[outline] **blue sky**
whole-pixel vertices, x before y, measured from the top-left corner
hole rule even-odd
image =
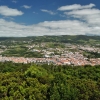
[[[51,35],[93,35],[100,35],[100,0],[0,0],[0,36],[16,36],[21,37],[28,36],[32,36]]]

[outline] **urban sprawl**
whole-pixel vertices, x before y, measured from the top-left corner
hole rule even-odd
[[[42,64],[46,64],[51,65],[49,64],[60,65],[70,65],[77,66],[92,65],[92,66],[96,65],[100,65],[100,58],[89,58],[83,55],[84,50],[86,52],[98,52],[96,53],[100,54],[100,48],[96,47],[92,47],[88,45],[83,45],[85,46],[72,44],[67,43],[63,45],[66,47],[62,48],[49,48],[51,47],[47,48],[49,47],[46,48],[46,43],[40,43],[42,44],[37,44],[29,45],[25,46],[29,49],[27,50],[33,52],[37,53],[41,53],[43,56],[44,57],[22,57],[10,56],[12,57],[8,56],[2,56],[2,53],[0,57],[0,62],[4,62],[9,61],[16,63],[26,63],[24,64],[31,63]],[[3,46],[5,49],[3,52],[2,50],[0,51],[1,53],[7,51],[7,47]],[[57,54],[54,53],[56,52]],[[14,47],[13,45],[12,47]],[[40,49],[41,48],[43,49]],[[75,51],[72,51],[73,50]]]

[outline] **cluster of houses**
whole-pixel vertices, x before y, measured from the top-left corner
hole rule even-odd
[[[24,64],[31,63],[46,64],[62,65],[70,65],[77,66],[92,65],[92,66],[96,65],[100,65],[100,58],[92,58],[90,59],[86,57],[84,57],[82,53],[84,52],[82,51],[96,52],[100,53],[100,48],[91,47],[87,45],[84,46],[80,45],[74,45],[66,43],[65,46],[65,48],[48,48],[44,49],[45,46],[46,48],[46,43],[43,43],[39,44],[36,45],[34,44],[32,45],[28,45],[27,47],[29,51],[37,53],[42,53],[44,56],[41,58],[36,58],[32,57],[34,58],[17,57],[3,57],[1,54],[0,58],[0,62],[13,61],[11,62],[18,63],[26,63]],[[4,52],[3,51],[1,48],[0,53]],[[5,50],[5,52],[7,48],[3,46],[2,47],[2,48],[6,48]],[[40,46],[40,48],[43,47],[42,49],[38,49]],[[74,50],[74,52],[73,52],[69,50]]]
[[[96,58],[92,59],[89,59],[85,57],[81,54],[79,52],[75,52],[75,53],[70,52],[68,53],[60,55],[62,56],[55,55],[51,57],[37,58],[31,58],[17,57],[4,57],[0,56],[0,62],[4,62],[9,61],[16,63],[26,63],[24,64],[31,63],[43,64],[47,64],[50,65],[48,64],[61,65],[68,65],[79,66],[90,65],[94,66],[95,65],[100,65],[100,59],[99,58],[95,59]]]

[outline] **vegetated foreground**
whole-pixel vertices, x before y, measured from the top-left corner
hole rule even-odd
[[[93,66],[87,65],[83,67],[81,66],[69,66],[67,65],[63,66],[49,65],[43,64],[45,65],[26,64],[18,64],[10,62],[6,62],[4,63],[0,63],[0,100],[100,100],[100,66]]]

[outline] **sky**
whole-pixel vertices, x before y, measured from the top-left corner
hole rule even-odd
[[[34,36],[53,35],[96,35],[96,36],[100,35],[100,0],[0,0],[0,37],[19,37]]]

